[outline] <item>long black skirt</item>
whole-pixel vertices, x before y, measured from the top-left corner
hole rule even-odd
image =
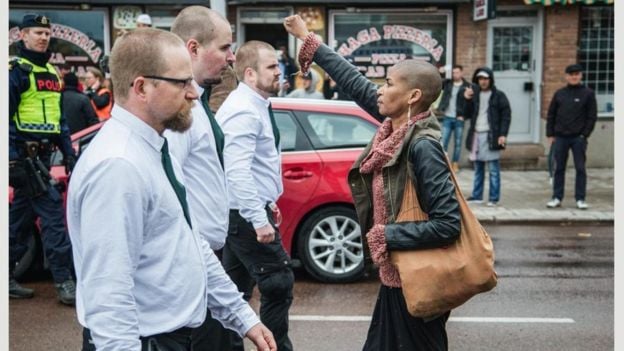
[[[451,312],[448,312],[432,320],[425,320],[411,316],[408,312],[401,288],[393,288],[382,285],[380,289],[363,351],[444,351],[448,350],[448,343],[445,325]]]

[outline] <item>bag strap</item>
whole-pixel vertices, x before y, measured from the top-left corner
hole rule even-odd
[[[403,197],[399,213],[396,217],[395,222],[402,222],[425,221],[429,219],[428,214],[421,209],[417,193],[412,181],[412,177],[408,167],[405,168],[407,173]],[[445,160],[451,176],[451,180],[455,188],[455,192],[457,201],[465,203],[465,199],[461,191],[450,161],[447,155],[445,155]],[[423,138],[429,138],[432,140],[436,140],[428,136],[424,136]]]

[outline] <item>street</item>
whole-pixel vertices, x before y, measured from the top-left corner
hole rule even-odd
[[[478,296],[453,312],[447,326],[450,350],[613,350],[613,284],[614,280],[613,245],[614,230],[612,225],[530,226],[500,226],[486,226],[494,241],[499,284],[492,292]],[[328,285],[315,282],[303,272],[297,272],[294,303],[290,311],[291,338],[296,350],[359,350],[363,344],[379,286],[377,277],[373,276],[361,282],[345,285]],[[81,329],[76,320],[74,310],[58,303],[49,276],[24,282],[24,286],[36,289],[36,297],[31,300],[10,300],[10,346],[12,350],[79,350],[81,343]],[[251,304],[257,309],[257,294]]]

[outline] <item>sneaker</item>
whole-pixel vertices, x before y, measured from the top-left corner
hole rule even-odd
[[[552,208],[561,207],[561,200],[558,199],[558,198],[554,198],[550,200],[546,205],[548,208]]]
[[[75,305],[75,297],[76,287],[75,283],[71,278],[59,284],[55,284],[55,288],[56,288],[59,301],[64,304],[69,305]]]
[[[576,203],[577,208],[583,210],[588,209],[588,207],[587,203],[583,200],[578,200]]]
[[[9,281],[9,297],[12,298],[21,299],[32,298],[34,295],[34,290],[29,288],[25,288],[20,285],[14,278],[10,278]]]
[[[496,207],[498,206],[498,202],[489,201],[486,205],[488,207]]]
[[[483,200],[474,198],[474,197],[471,196],[467,198],[466,201],[471,204],[482,204],[483,202]]]

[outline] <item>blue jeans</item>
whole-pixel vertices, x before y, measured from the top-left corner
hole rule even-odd
[[[460,158],[463,132],[464,124],[464,120],[458,120],[452,117],[444,117],[443,121],[442,130],[442,141],[445,152],[447,150],[450,139],[451,134],[454,133],[454,150],[452,160],[452,162],[458,162]]]
[[[488,165],[490,182],[489,193],[489,202],[498,202],[500,199],[500,165],[499,160],[493,160],[491,161],[487,161]],[[472,195],[473,199],[483,200],[484,180],[484,170],[486,161],[474,161],[475,174],[474,175],[474,183]]]

